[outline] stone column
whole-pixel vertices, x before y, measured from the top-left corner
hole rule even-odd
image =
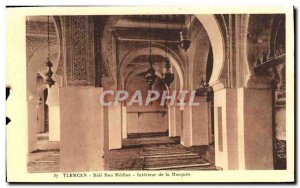
[[[108,123],[109,141],[109,149],[118,149],[122,147],[122,107],[121,103],[116,104],[118,105],[112,105],[108,106]]]
[[[60,159],[60,170],[64,172],[73,171],[90,171],[103,170],[103,161],[104,133],[103,125],[104,120],[103,115],[104,112],[103,107],[99,102],[99,96],[103,90],[102,88],[98,88],[86,86],[73,86],[69,87],[63,87],[59,90],[60,108],[61,126]]]

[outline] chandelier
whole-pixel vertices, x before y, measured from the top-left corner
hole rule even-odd
[[[165,41],[166,39],[165,44],[166,47],[165,52],[165,59],[164,63],[165,69],[165,73],[163,75],[163,81],[169,88],[174,79],[174,75],[171,71],[171,64],[169,58],[167,56],[168,50],[167,43],[168,43],[167,39],[168,35],[167,36],[168,32],[168,17],[167,19],[166,26],[165,37]]]
[[[191,42],[190,38],[191,36],[191,15],[189,18],[189,27],[190,27],[189,31],[187,30],[183,30],[182,22],[181,25],[180,38],[179,47],[185,50],[186,52],[187,50],[190,46]]]
[[[44,74],[46,75],[45,79],[45,83],[51,88],[51,86],[55,84],[55,82],[52,78],[53,72],[51,69],[53,65],[51,61],[50,60],[50,40],[49,33],[50,33],[49,29],[50,31],[49,24],[50,26],[49,17],[48,15],[48,36],[47,40],[48,46],[48,54],[46,62],[47,72]]]
[[[150,17],[150,21],[149,25],[150,31],[150,44],[149,59],[149,63],[150,67],[147,71],[145,76],[146,82],[148,86],[149,90],[151,90],[153,85],[154,84],[156,79],[155,70],[153,67],[153,63],[151,58],[152,48],[151,33],[151,15]]]

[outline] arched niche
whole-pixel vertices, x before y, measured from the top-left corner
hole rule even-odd
[[[206,69],[207,71],[208,57],[211,46],[209,37],[208,36],[205,29],[197,19],[193,19],[195,20],[192,23],[192,35],[191,33],[192,41],[189,51],[190,50],[189,54],[192,56],[188,60],[193,63],[188,64],[193,67],[190,68],[190,73],[186,76],[191,77],[190,81],[190,85],[192,89],[196,89],[200,84],[202,80],[202,78],[205,82],[209,82],[210,79],[206,80],[207,74]],[[211,76],[211,71],[207,73]]]
[[[204,28],[205,29],[210,41],[212,50],[213,52],[213,68],[211,76],[209,83],[212,87],[213,86],[217,84],[220,83],[220,79],[221,75],[224,65],[225,44],[225,42],[222,36],[222,32],[218,23],[214,15],[206,15],[198,14],[194,16],[200,21],[200,22]]]
[[[124,78],[123,77],[125,71],[127,67],[136,57],[145,55],[149,55],[150,48],[148,45],[144,45],[138,47],[126,54],[124,58],[122,60],[120,66],[120,73],[119,82],[123,83]],[[169,49],[169,53],[167,53],[167,55],[172,65],[176,71],[179,77],[180,87],[179,89],[182,90],[183,88],[184,83],[184,79],[183,77],[184,73],[183,64],[180,59],[172,49]],[[151,48],[152,52],[152,55],[156,55],[165,56],[165,51],[167,47],[163,45],[159,44],[153,44],[155,45]]]
[[[47,71],[46,62],[48,55],[48,44],[46,43],[38,47],[33,53],[30,58],[31,59],[27,59],[27,96],[29,101],[37,95],[37,90],[36,75],[38,74],[44,78],[45,78],[45,72]],[[62,33],[62,26],[61,17],[57,16],[50,16],[49,18],[50,24],[53,24],[55,29],[56,37],[56,43],[54,44],[52,43],[50,47],[50,60],[53,64],[52,70],[54,74],[53,75],[52,77],[55,78],[59,64],[60,63],[58,62],[63,63],[62,48],[62,40],[63,42]],[[42,17],[46,17],[42,19],[47,19],[47,16]]]
[[[47,72],[45,61],[46,63],[47,53],[48,55],[48,50],[47,48],[43,48],[38,50],[37,50],[29,61],[29,63],[27,69],[27,82],[28,100],[29,100],[34,96],[35,96],[37,91],[36,74],[39,73],[44,79],[45,75],[46,70]],[[52,69],[54,73],[57,69],[58,63],[57,57],[58,51],[59,50],[58,45],[55,45],[51,47],[51,53],[50,60],[53,64],[53,68]],[[53,77],[55,76],[54,74]]]

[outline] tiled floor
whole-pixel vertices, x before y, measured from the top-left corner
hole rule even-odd
[[[51,172],[59,172],[59,152],[55,151],[57,152],[48,152],[42,157],[33,161],[29,162],[28,163],[28,172],[33,173]]]
[[[154,136],[156,137],[134,138],[127,139],[123,141],[124,147],[121,149],[106,151],[105,156],[105,169],[108,170],[215,170],[214,163],[214,150],[213,146],[186,148],[179,144],[179,138],[170,138],[166,136]],[[52,150],[40,150],[29,155],[28,170],[30,172],[59,172],[59,150],[55,150],[52,145]],[[44,140],[42,146],[47,145]]]
[[[28,172],[34,173],[51,172],[58,172],[59,170],[59,142],[55,142],[49,141],[48,133],[39,133],[37,136],[37,150],[29,154],[28,155],[28,162],[27,164],[28,168]]]

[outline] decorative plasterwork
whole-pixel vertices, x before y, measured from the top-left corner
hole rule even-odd
[[[32,57],[36,51],[42,48],[47,48],[47,38],[43,37],[35,36],[27,36],[26,39],[26,60],[28,63],[31,57],[32,59]],[[57,42],[56,38],[52,38],[54,39],[50,40],[50,43],[54,45],[54,44],[58,43]]]
[[[87,17],[81,16],[79,17],[72,17],[72,25],[71,34],[73,43],[72,70],[72,80],[87,80],[88,78],[88,74],[87,76],[88,69],[87,65],[88,63],[89,53],[88,46],[86,45],[88,41],[88,35],[85,34],[88,33],[88,21]]]
[[[69,17],[66,17],[66,43],[67,47],[66,54],[67,83],[67,85],[94,85],[95,81],[95,73],[94,50],[93,21],[91,17],[87,16],[73,16]]]

